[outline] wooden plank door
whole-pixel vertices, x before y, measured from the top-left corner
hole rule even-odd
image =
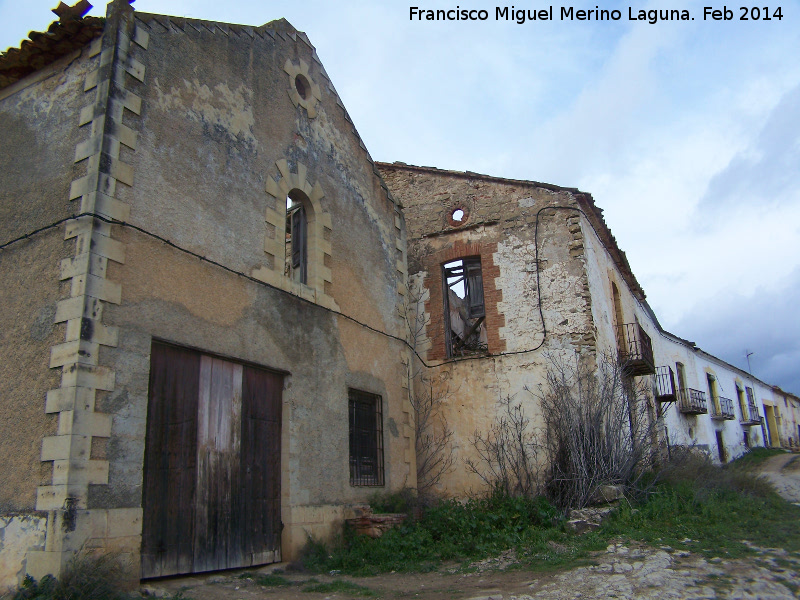
[[[280,560],[280,444],[282,376],[272,372],[162,344],[154,344],[152,352],[145,473],[144,518],[142,554],[142,577],[150,577],[242,567]]]
[[[243,404],[241,468],[242,478],[241,512],[242,516],[244,561],[247,566],[281,561],[280,548],[281,527],[280,506],[281,495],[280,472],[281,396],[283,385],[282,375],[246,366],[244,370],[242,397]]]
[[[194,549],[194,572],[217,570],[242,566],[240,529],[238,505],[240,501],[240,453],[242,400],[241,395],[243,366],[208,356],[202,356],[200,371],[200,394],[198,406],[197,467],[197,488],[195,508]]]
[[[196,352],[160,344],[153,344],[151,355],[143,494],[142,573],[144,577],[157,577],[191,571],[193,563],[194,513],[196,476],[197,416],[200,364],[200,355]]]

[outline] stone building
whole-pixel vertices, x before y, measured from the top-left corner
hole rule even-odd
[[[418,301],[424,327],[413,341],[426,363],[427,384],[437,386],[441,407],[460,460],[477,459],[473,434],[490,432],[504,398],[522,405],[535,428],[544,425],[536,393],[554,356],[566,360],[601,360],[609,352],[618,356],[630,380],[643,389],[654,434],[652,441],[668,454],[675,445],[703,449],[715,462],[728,462],[755,446],[792,447],[799,434],[791,407],[797,405],[795,398],[662,329],[629,265],[589,194],[553,185],[394,163],[379,163],[379,168],[391,192],[403,204],[408,230],[409,290]],[[457,494],[479,491],[484,484],[480,477],[463,466],[443,475],[440,490]]]
[[[389,491],[416,484],[403,358],[407,353],[400,312],[405,290],[405,226],[400,207],[393,201],[307,37],[284,20],[248,27],[134,12],[127,0],[112,1],[105,20],[83,16],[89,5],[61,8],[58,22],[0,57],[0,119],[4,139],[0,152],[0,296],[1,366],[0,459],[4,466],[0,495],[0,587],[59,571],[78,549],[116,551],[129,561],[131,578],[203,571],[292,559],[310,535],[325,537],[378,488]]]
[[[134,12],[127,0],[112,0],[105,20],[83,16],[90,6],[84,1],[61,7],[51,29],[0,55],[0,278],[0,399],[0,462],[0,586],[17,584],[25,575],[57,574],[78,550],[115,551],[128,560],[130,580],[293,559],[309,536],[328,537],[374,493],[417,486],[412,364],[443,394],[442,410],[453,432],[457,461],[438,487],[451,496],[481,489],[482,480],[464,466],[473,432],[490,428],[505,397],[525,404],[536,424],[542,419],[534,396],[552,356],[593,360],[610,348],[625,361],[629,374],[646,385],[650,418],[659,425],[655,444],[704,446],[716,460],[729,460],[755,445],[791,445],[800,415],[798,400],[663,330],[590,195],[573,188],[372,160],[307,37],[283,20],[252,27]],[[420,315],[419,329],[407,327],[409,310]]]

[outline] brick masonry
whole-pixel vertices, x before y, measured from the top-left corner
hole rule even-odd
[[[502,290],[498,289],[496,282],[501,270],[494,263],[494,254],[497,250],[497,243],[470,243],[456,240],[453,245],[424,258],[425,270],[428,274],[423,285],[431,292],[425,304],[425,311],[431,316],[427,328],[427,336],[431,341],[431,345],[427,352],[427,359],[431,361],[446,360],[446,355],[442,265],[458,259],[479,256],[481,260],[486,316],[485,321],[489,353],[499,353],[505,350],[506,344],[499,334],[499,329],[505,325],[505,316],[498,311],[498,302],[502,301]]]

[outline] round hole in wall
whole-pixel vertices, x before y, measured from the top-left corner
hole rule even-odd
[[[310,84],[307,78],[301,74],[297,74],[294,80],[295,87],[299,95],[303,100],[307,100],[310,90]]]
[[[467,208],[463,206],[457,206],[450,209],[447,214],[447,218],[448,224],[452,227],[459,227],[463,225],[468,221],[470,214]]]

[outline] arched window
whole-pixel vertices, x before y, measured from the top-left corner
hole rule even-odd
[[[305,204],[311,204],[303,192],[295,189],[290,192],[286,201],[286,233],[285,274],[293,280],[299,283],[306,284],[308,280],[308,218]]]
[[[264,251],[267,256],[267,264],[253,270],[252,276],[280,288],[319,304],[335,309],[337,305],[332,297],[331,248],[332,223],[330,214],[324,210],[324,193],[321,185],[308,180],[308,166],[298,162],[293,171],[285,158],[275,162],[281,176],[278,180],[270,176],[266,178],[266,192],[271,198],[267,203],[265,218],[266,224]]]

